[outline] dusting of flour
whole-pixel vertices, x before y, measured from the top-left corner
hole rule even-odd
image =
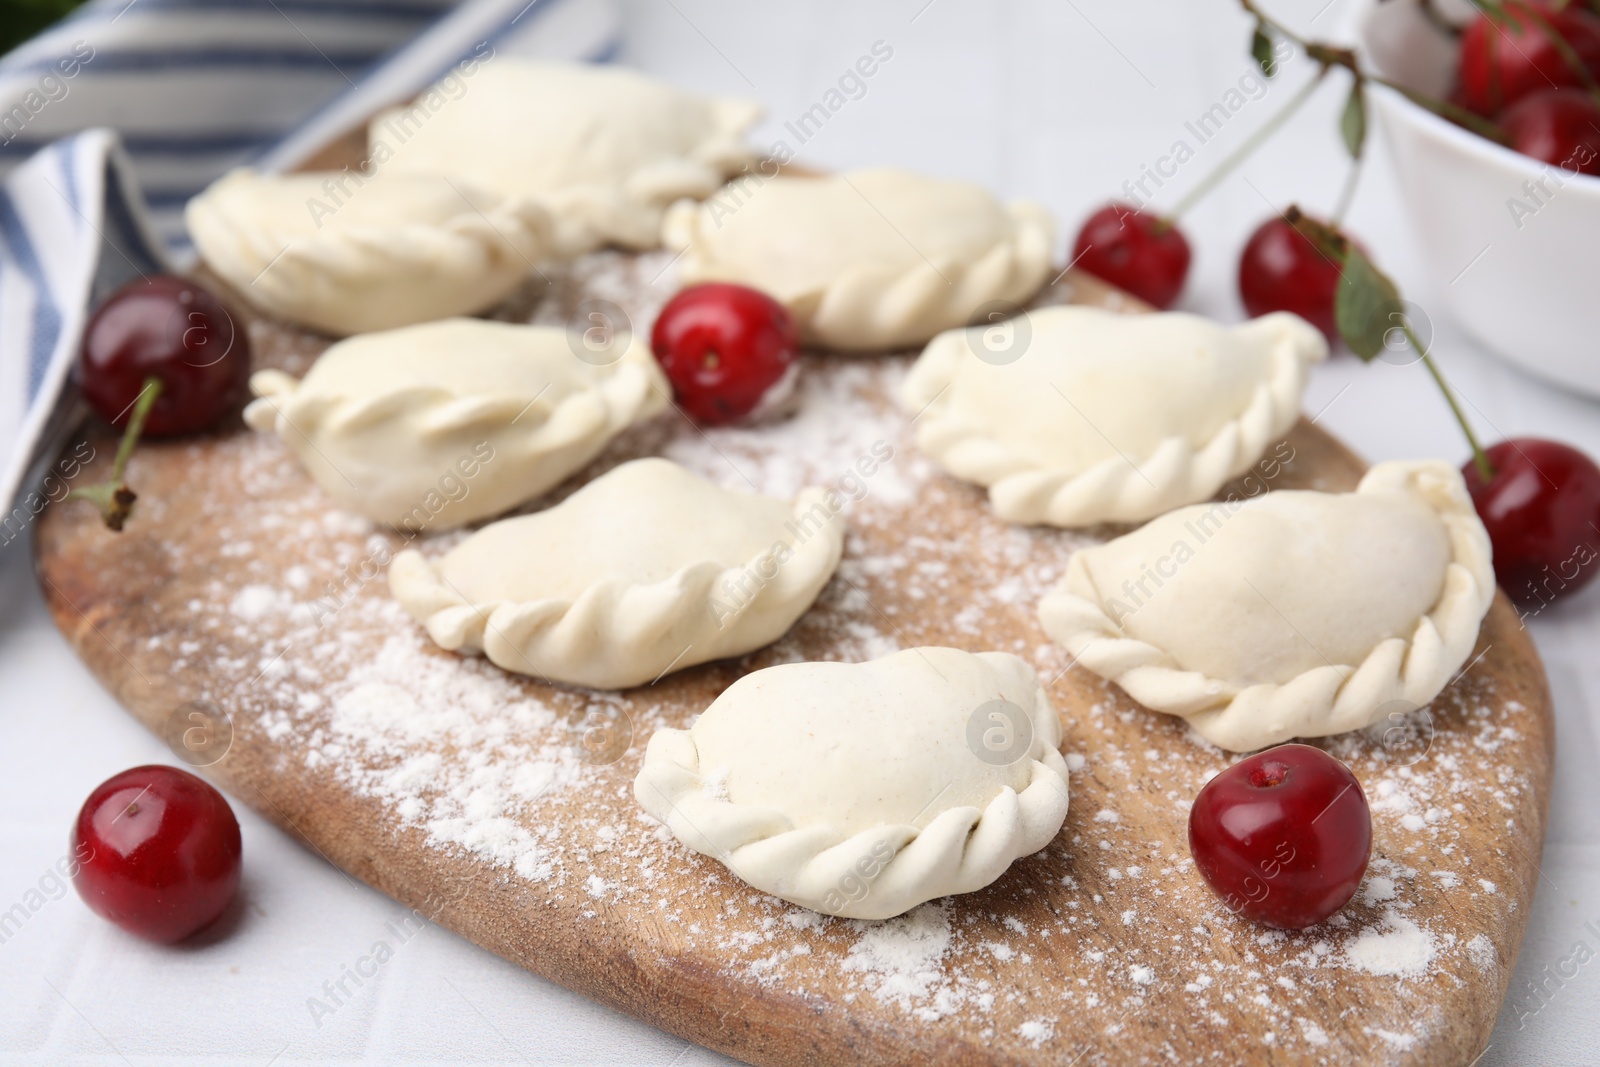
[[[918,643],[1012,650],[1070,691],[1063,750],[1071,773],[1072,807],[1064,833],[1042,853],[1020,861],[992,892],[931,902],[884,923],[832,920],[754,892],[715,862],[692,853],[632,801],[630,782],[653,731],[690,722],[677,675],[624,695],[530,684],[485,662],[440,651],[387,594],[382,562],[400,546],[396,537],[331,507],[272,436],[239,434],[221,442],[252,500],[216,520],[225,533],[215,561],[182,560],[221,574],[153,641],[178,671],[204,653],[217,690],[199,695],[227,706],[243,736],[382,809],[385,832],[488,866],[525,907],[563,908],[602,939],[618,929],[656,929],[675,953],[712,954],[730,981],[829,1004],[838,998],[1025,1054],[1041,1049],[1067,1063],[1096,1043],[1132,1057],[1129,1031],[1148,1025],[1156,1004],[1223,1038],[1248,1034],[1288,1055],[1314,1058],[1358,1031],[1375,1047],[1410,1049],[1443,1020],[1421,1011],[1354,1030],[1324,1009],[1342,988],[1448,988],[1454,972],[1495,966],[1495,943],[1465,925],[1503,919],[1513,902],[1499,887],[1518,877],[1510,857],[1473,855],[1458,846],[1464,826],[1487,819],[1503,824],[1527,809],[1528,782],[1509,768],[1486,794],[1467,773],[1519,739],[1499,724],[1493,689],[1465,678],[1423,757],[1388,749],[1377,735],[1351,734],[1327,746],[1358,773],[1374,807],[1375,858],[1355,902],[1330,922],[1301,933],[1267,931],[1232,917],[1199,881],[1182,835],[1189,801],[1231,759],[1170,720],[1137,709],[1111,687],[1074,670],[1038,627],[1032,611],[1088,535],[1004,526],[987,515],[980,492],[940,476],[916,450],[894,398],[909,362],[902,357],[808,362],[788,417],[764,426],[695,431],[670,414],[619,439],[594,470],[643,454],[664,454],[725,486],[790,496],[807,484],[834,487],[846,498],[850,532],[839,574],[790,635],[740,664],[709,668],[724,686],[751,668],[812,657],[861,661]],[[645,324],[670,289],[669,257],[602,254],[580,261],[563,285],[618,301]],[[1133,794],[1169,813],[1163,832],[1123,815]],[[284,544],[297,546],[295,563],[274,571],[257,558]],[[461,541],[461,533],[423,537],[417,547],[434,556]],[[546,301],[522,317],[560,322]]]

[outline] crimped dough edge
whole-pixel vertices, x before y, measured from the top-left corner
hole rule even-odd
[[[1039,616],[1044,629],[1070,652],[1076,663],[1121,686],[1133,699],[1153,710],[1184,717],[1206,741],[1233,752],[1252,751],[1295,738],[1328,736],[1373,725],[1393,700],[1421,707],[1437,697],[1469,658],[1496,590],[1489,539],[1457,469],[1442,461],[1382,462],[1368,470],[1355,492],[1409,492],[1428,502],[1443,523],[1452,550],[1439,599],[1417,622],[1410,637],[1381,640],[1357,667],[1330,665],[1309,670],[1284,683],[1244,686],[1183,669],[1162,649],[1124,634],[1099,600],[1081,556],[1073,557],[1059,586],[1040,603]]]

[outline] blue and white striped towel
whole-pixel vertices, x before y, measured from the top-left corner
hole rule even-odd
[[[268,170],[290,169],[382,107],[409,98],[486,40],[503,54],[553,59],[608,61],[618,49],[620,20],[612,0],[339,0],[93,0],[67,20],[0,59],[0,298],[0,533],[26,525],[35,510],[25,497],[82,415],[69,379],[88,311],[99,298],[133,277],[193,261],[181,214],[187,200],[228,169],[246,163]]]

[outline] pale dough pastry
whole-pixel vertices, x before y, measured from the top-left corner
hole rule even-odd
[[[553,222],[545,209],[529,200],[506,197],[437,175],[344,172],[265,175],[241,169],[232,171],[187,204],[187,227],[204,261],[254,307],[294,323],[339,336],[386,329],[485,310],[503,300],[553,249]]]
[[[1020,319],[942,333],[930,343],[904,382],[901,402],[916,419],[918,447],[957,477],[987,487],[995,513],[1010,522],[1074,527],[1106,522],[1136,522],[1213,496],[1226,482],[1250,469],[1296,422],[1310,365],[1327,357],[1327,345],[1320,332],[1296,316],[1277,312],[1230,329],[1189,313],[1121,314],[1089,307],[1054,306],[1028,312]]]
[[[865,663],[806,662],[774,666],[746,676],[727,689],[687,730],[659,729],[651,739],[634,786],[635,798],[688,846],[715,858],[757,889],[827,914],[867,919],[891,918],[935,897],[974,891],[994,882],[1015,859],[1043,849],[1061,829],[1068,806],[1068,769],[1059,753],[1060,723],[1032,667],[1015,655],[924,646]]]
[[[779,638],[810,606],[836,569],[842,552],[843,524],[825,489],[807,488],[793,501],[721,489],[668,460],[651,457],[621,465],[548,510],[489,524],[435,563],[410,550],[397,556],[390,570],[391,591],[440,647],[481,652],[507,670],[574,685],[621,688],[652,682],[668,671],[750,652]]]
[[[557,221],[559,246],[572,255],[609,242],[640,250],[657,246],[663,208],[682,197],[704,198],[757,160],[742,138],[760,117],[761,108],[753,102],[698,96],[618,66],[535,62],[501,57],[484,64],[453,100],[436,89],[412,104],[380,113],[369,125],[369,149],[389,170],[455,175],[509,197],[528,197],[548,206]]]
[[[761,289],[791,308],[808,342],[842,350],[888,350],[923,343],[940,331],[968,322],[984,305],[999,301],[1018,306],[1032,298],[1048,278],[1055,223],[1044,207],[1028,202],[1004,204],[979,186],[884,168],[823,177],[745,177],[729,186],[730,192],[702,203],[684,202],[670,208],[662,231],[665,245],[683,251],[679,269],[683,282],[729,281]]]
[[[568,331],[555,327],[527,326],[473,319],[452,319],[346,339],[328,348],[301,381],[274,369],[257,372],[250,381],[257,398],[245,410],[245,421],[256,430],[276,432],[336,503],[377,522],[414,529],[443,529],[495,515],[535,498],[585,466],[619,431],[665,408],[670,390],[652,355],[636,336],[606,364],[585,348],[581,358]]]
[[[1444,462],[1386,462],[1370,469],[1355,492],[1276,491],[1246,500],[1196,505],[1171,512],[1120,538],[1075,554],[1059,587],[1040,604],[1041,624],[1083,666],[1116,683],[1150,709],[1185,717],[1204,738],[1231,751],[1255,750],[1293,738],[1324,736],[1369,726],[1395,700],[1422,707],[1440,694],[1469,656],[1495,592],[1489,540],[1457,470]]]

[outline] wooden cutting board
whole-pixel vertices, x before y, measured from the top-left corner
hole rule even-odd
[[[852,497],[844,564],[814,609],[778,644],[742,660],[693,668],[619,695],[553,688],[435,649],[389,598],[380,563],[401,541],[333,508],[276,439],[234,426],[215,436],[140,447],[129,476],[142,498],[125,533],[109,534],[88,505],[51,506],[37,527],[38,577],[58,625],[96,675],[136,716],[232,793],[345,870],[487,949],[599,1001],[753,1064],[1468,1064],[1486,1044],[1511,975],[1534,891],[1548,805],[1553,738],[1548,689],[1536,652],[1503,595],[1493,606],[1471,665],[1427,712],[1325,743],[1355,770],[1375,808],[1373,864],[1357,900],[1326,925],[1297,934],[1274,933],[1230,915],[1199,880],[1186,849],[1187,805],[1228,757],[1069,662],[1038,627],[1034,609],[1075,548],[1110,535],[1008,527],[992,518],[979,491],[943,476],[918,454],[892,395],[909,359],[810,355],[792,416],[759,429],[698,431],[675,412],[626,435],[561,493],[628,458],[662,452],[726,485],[790,494],[802,484],[836,484]],[[746,671],[799,658],[859,660],[920,643],[1013,651],[1037,665],[1063,718],[1072,808],[1057,840],[984,891],[928,904],[885,924],[829,920],[762,895],[677,843],[637,809],[629,788],[652,730],[683,726]],[[561,322],[583,298],[609,299],[644,324],[675,286],[667,255],[588,257],[512,302],[502,317]],[[1265,468],[1233,489],[1353,487],[1363,465],[1335,440],[1303,420]],[[326,341],[252,320],[257,363],[302,373]],[[1045,297],[1132,308],[1131,303],[1088,277],[1068,276]],[[104,476],[114,446],[98,427],[92,476]],[[855,465],[880,444],[894,457],[869,475]],[[441,552],[460,535],[423,539],[424,551]]]

